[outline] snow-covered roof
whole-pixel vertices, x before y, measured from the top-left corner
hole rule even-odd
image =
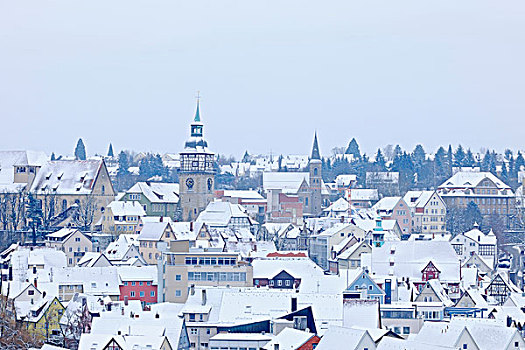
[[[292,328],[286,327],[268,343],[262,349],[269,350],[273,350],[277,347],[274,346],[277,345],[279,349],[288,350],[294,350],[299,348],[313,337],[315,334],[299,330]]]
[[[178,203],[179,199],[179,184],[175,183],[147,182],[138,182],[130,188],[126,193],[132,193],[134,194],[139,193],[145,196],[150,202],[155,203]]]
[[[488,179],[496,185],[498,189],[511,189],[509,186],[497,178],[496,176],[489,172],[476,172],[460,171],[455,174],[438,187],[441,189],[472,188],[477,187],[483,180]]]
[[[378,275],[393,275],[399,277],[407,277],[418,280],[422,278],[422,271],[430,261],[431,261],[440,272],[440,281],[460,282],[460,265],[459,258],[449,242],[443,241],[399,241],[397,242],[386,242],[380,247],[374,247],[372,251],[372,262],[371,271]],[[393,261],[393,266],[390,265]]]
[[[46,235],[46,237],[51,238],[64,240],[64,239],[79,230],[77,229],[67,228],[63,228],[57,231]]]
[[[402,198],[400,197],[384,197],[375,204],[372,208],[374,210],[379,211],[377,212],[384,211],[392,211]]]
[[[344,317],[343,320],[343,325],[346,327],[350,327],[357,326],[371,328],[376,328],[380,325],[379,302],[375,300],[370,300],[350,299],[344,301],[343,308]]]
[[[36,151],[31,151],[0,151],[0,185],[9,185],[14,183],[14,166],[31,166],[40,167],[49,160],[48,156],[44,152]]]
[[[351,189],[350,192],[350,199],[353,201],[376,201],[379,199],[378,190],[376,189]]]
[[[134,281],[151,281],[153,285],[157,285],[158,275],[157,265],[153,266],[144,266],[140,267],[130,266],[121,266],[117,267],[118,274],[121,282]]]
[[[136,239],[140,241],[145,240],[152,241],[156,241],[160,240],[166,229],[166,228],[170,226],[170,223],[165,221],[161,222],[149,222],[144,222],[138,237]]]
[[[269,190],[282,190],[283,193],[288,194],[296,194],[300,187],[303,182],[309,183],[310,179],[310,174],[307,172],[263,172],[263,188],[266,193]]]
[[[252,190],[224,190],[224,197],[240,198],[244,200],[264,200],[264,197],[256,191]]]
[[[326,331],[316,349],[319,350],[347,349],[358,349],[357,347],[363,338],[370,337],[370,341],[373,342],[373,341],[369,334],[366,330],[361,330],[353,328],[348,328],[332,326]]]
[[[492,230],[487,234],[485,234],[476,227],[471,230],[464,233],[462,234],[465,236],[476,242],[478,242],[478,244],[489,245],[496,245],[497,243],[497,239],[493,231]]]
[[[324,271],[309,258],[266,258],[262,259],[256,259],[252,261],[253,271],[253,279],[258,279],[266,278],[270,279],[274,277],[283,270],[291,274],[294,278],[301,279],[312,278],[315,276],[324,276]]]
[[[403,198],[409,207],[414,208],[423,208],[428,202],[432,197],[435,192],[436,191],[407,191],[407,192]]]
[[[335,182],[339,187],[347,187],[357,180],[357,175],[353,174],[342,174],[337,176],[336,175]]]
[[[122,260],[124,256],[128,251],[132,245],[139,246],[138,240],[139,234],[122,234],[118,236],[116,241],[110,243],[106,249],[104,253],[109,260]]]
[[[334,212],[348,212],[349,207],[349,203],[343,198],[340,198],[330,205],[330,206],[323,210],[323,212],[329,212],[327,213]]]
[[[83,195],[92,193],[94,183],[103,164],[103,160],[61,160],[57,161],[49,161],[43,165],[36,175],[31,187],[31,192],[36,193],[44,193],[67,194]]]
[[[218,201],[214,201],[209,203],[205,210],[200,213],[196,221],[196,222],[203,223],[211,227],[216,226],[228,226],[232,218],[246,218],[250,220],[245,208],[238,204],[233,204],[228,202]]]
[[[143,206],[139,202],[135,201],[113,201],[106,206],[110,208],[114,216],[137,216],[141,217],[146,215]]]

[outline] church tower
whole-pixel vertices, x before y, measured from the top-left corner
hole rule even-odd
[[[200,117],[199,99],[197,99],[197,106],[195,116],[190,128],[190,138],[186,141],[184,150],[180,154],[180,160],[181,164],[179,174],[179,183],[180,203],[182,210],[182,220],[187,221],[193,221],[206,207],[213,199],[214,195],[215,176],[214,163],[214,155],[209,149],[206,141],[203,136],[203,124]]]
[[[315,132],[313,147],[309,163],[310,193],[311,191],[310,206],[310,213],[317,216],[321,214],[322,198],[321,190],[322,182],[322,163],[320,155],[317,137],[317,135]]]

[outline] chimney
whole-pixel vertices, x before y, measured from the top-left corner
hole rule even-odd
[[[128,304],[128,298],[126,295],[124,298],[124,305],[127,306]]]
[[[193,232],[194,228],[194,225],[192,220],[190,223],[190,232]]]
[[[37,278],[34,278],[34,283],[33,283],[35,288],[38,289],[37,282]]]
[[[293,312],[297,311],[297,297],[292,297],[291,300],[291,312]]]
[[[13,281],[13,279],[12,266],[9,266],[8,273],[8,279],[9,281]]]
[[[163,222],[163,216],[160,216],[160,222]]]
[[[193,283],[190,287],[190,295],[194,295],[195,293],[195,286]]]
[[[202,304],[203,306],[206,305],[207,299],[206,291],[204,288],[202,291]]]
[[[391,282],[392,284],[391,279],[386,279],[385,281],[385,285],[384,289],[385,293],[385,299],[384,303],[387,304],[391,304]]]

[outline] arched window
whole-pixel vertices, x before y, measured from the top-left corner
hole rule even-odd
[[[314,176],[317,176],[318,174],[318,169],[316,168],[314,168]]]
[[[102,195],[106,194],[105,193],[105,187],[106,186],[102,185],[101,190]]]

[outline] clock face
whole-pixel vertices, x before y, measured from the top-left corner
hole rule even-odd
[[[194,180],[192,178],[188,178],[186,181],[186,185],[188,189],[192,189],[194,186]]]
[[[210,178],[208,178],[207,182],[208,190],[211,191],[213,187],[213,180]]]

